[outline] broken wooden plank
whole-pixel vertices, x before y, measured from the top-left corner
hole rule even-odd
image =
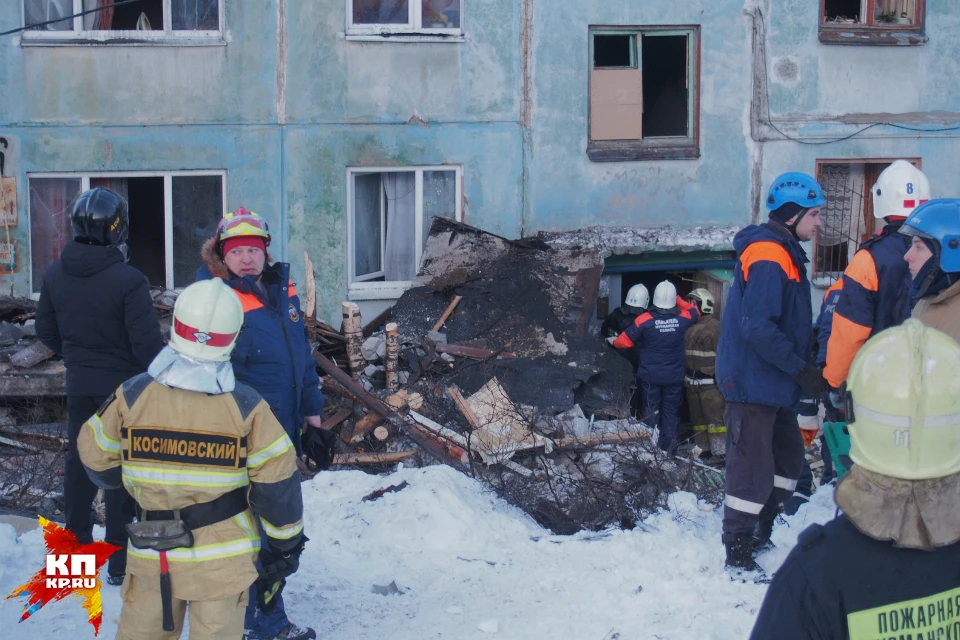
[[[320,429],[327,430],[334,428],[348,418],[353,413],[347,409],[341,409],[330,417],[322,421]]]
[[[315,276],[312,262],[310,258],[307,250],[304,250],[305,267],[306,305],[304,312],[305,317],[312,319],[315,317],[316,303],[316,297]]]
[[[25,348],[10,356],[10,363],[19,368],[30,368],[54,356],[54,352],[38,340]]]
[[[472,346],[464,345],[452,345],[439,342],[434,345],[435,350],[441,353],[481,360],[487,360],[495,357],[499,357],[505,359],[513,359],[517,358],[517,354],[506,352],[495,352],[490,350]]]
[[[569,437],[563,438],[556,442],[556,449],[563,450],[589,448],[602,445],[611,444],[620,444],[642,440],[651,438],[652,434],[648,431],[638,431],[630,433],[612,433],[600,434],[584,438]]]
[[[443,313],[433,327],[431,331],[438,332],[440,329],[453,312],[461,300],[463,296],[456,295]]]
[[[403,481],[398,485],[394,485],[376,490],[367,495],[362,498],[361,502],[374,501],[384,496],[385,494],[390,493],[398,492],[410,485],[407,481]]]
[[[448,428],[443,426],[411,409],[408,413],[411,419],[430,431],[465,448],[468,446],[466,437]]]
[[[375,464],[399,462],[420,453],[416,450],[408,450],[399,452],[367,453],[348,453],[335,455],[333,464],[338,465],[357,464],[355,465],[368,464]]]
[[[0,375],[0,397],[48,397],[65,396],[65,376],[53,374],[25,375],[24,374],[8,374]]]
[[[386,418],[372,411],[357,421],[348,441],[351,444],[357,444],[370,432],[385,422]]]
[[[476,430],[481,428],[481,425],[477,416],[468,404],[457,387],[452,386],[448,388],[448,392],[462,414],[466,418],[472,429]]]
[[[33,453],[39,452],[42,449],[13,439],[0,436],[0,445],[9,446]]]
[[[397,429],[412,439],[428,453],[439,461],[461,470],[463,466],[463,460],[467,457],[466,451],[452,444],[436,438],[399,414],[378,398],[367,392],[362,386],[341,370],[331,361],[321,354],[314,352],[314,359],[324,372],[339,384],[347,389],[370,409],[381,415],[397,427]]]

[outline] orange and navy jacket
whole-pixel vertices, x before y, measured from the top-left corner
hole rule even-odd
[[[845,380],[854,357],[867,339],[879,332],[902,323],[910,314],[909,290],[911,277],[904,256],[910,245],[910,238],[899,233],[900,221],[885,226],[879,235],[861,246],[843,274],[843,290],[838,299],[827,349],[824,376],[831,386],[838,388]]]
[[[617,348],[627,350],[637,348],[639,353],[639,365],[636,375],[639,380],[654,384],[682,384],[684,377],[684,360],[685,356],[684,341],[685,333],[701,318],[697,307],[678,297],[676,311],[664,312],[654,308],[640,315],[618,337],[612,345]]]
[[[784,226],[775,223],[751,225],[738,232],[733,243],[738,255],[734,277],[724,309],[717,359],[717,382],[723,397],[730,402],[745,402],[777,407],[793,407],[799,399],[799,386],[792,377],[800,372],[811,356],[813,323],[810,285],[806,275],[806,255],[799,243]]]
[[[825,364],[827,355],[827,346],[832,330],[833,318],[843,285],[843,280],[841,277],[825,292],[818,318],[815,326],[817,345],[817,353],[816,364],[822,368]]]
[[[260,280],[266,291],[261,290],[251,277],[240,278],[228,272],[222,262],[211,261],[205,250],[206,261],[197,271],[197,281],[221,276],[240,298],[244,313],[243,328],[231,356],[235,376],[240,381],[254,388],[267,402],[295,445],[299,456],[301,452],[301,428],[306,416],[321,415],[324,402],[296,290],[289,280],[289,264],[278,262],[266,267]]]

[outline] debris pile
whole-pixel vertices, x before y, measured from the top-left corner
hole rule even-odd
[[[723,486],[723,473],[694,461],[669,458],[656,446],[657,431],[630,416],[629,402],[634,381],[631,365],[601,340],[593,326],[603,264],[599,251],[574,246],[557,249],[537,240],[511,241],[452,220],[434,218],[416,281],[391,309],[363,327],[356,304],[344,302],[342,331],[325,339],[344,345],[342,356],[327,357],[319,340],[315,355],[329,402],[324,425],[338,430],[343,447],[334,464],[362,464],[371,471],[383,471],[398,460],[411,464],[445,463],[477,477],[558,534],[613,525],[632,526],[642,516],[665,505],[667,495],[681,488],[718,502]]]

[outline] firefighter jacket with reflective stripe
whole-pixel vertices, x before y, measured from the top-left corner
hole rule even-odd
[[[194,546],[167,551],[174,598],[186,600],[216,600],[233,595],[249,586],[257,578],[256,561],[261,542],[253,512],[259,516],[272,548],[284,551],[298,543],[302,532],[302,500],[293,444],[266,404],[252,388],[239,383],[233,392],[215,395],[167,387],[154,381],[147,373],[127,381],[83,427],[78,440],[79,455],[91,478],[102,488],[125,487],[144,511],[178,510],[190,505],[207,503],[239,487],[247,487],[250,507],[235,517],[193,530]],[[129,544],[127,571],[159,584],[159,555],[156,551],[139,549]]]
[[[903,222],[896,222],[885,226],[877,237],[863,244],[843,274],[843,288],[837,303],[828,344],[824,376],[831,386],[838,388],[846,379],[853,358],[868,338],[888,328],[899,325],[910,315],[909,291],[911,279],[904,256],[910,246],[910,237],[898,233]]]
[[[240,278],[228,272],[223,262],[216,256],[211,238],[204,246],[202,252],[204,263],[197,272],[197,280],[221,277],[235,291],[244,308],[244,325],[231,358],[237,380],[253,387],[266,401],[292,440],[299,454],[301,450],[300,435],[305,416],[321,415],[324,402],[300,304],[295,288],[289,280],[289,264],[279,262],[265,267],[260,283],[262,287],[251,277]]]
[[[818,318],[815,327],[817,346],[817,351],[816,364],[822,368],[826,362],[828,342],[832,331],[833,318],[838,300],[843,286],[843,280],[841,277],[827,290],[824,296]]]
[[[688,374],[700,374],[696,377],[712,378],[715,374],[716,362],[716,350],[720,339],[721,323],[713,314],[707,314],[686,333],[685,340],[686,357],[685,362],[686,369]]]
[[[947,334],[960,342],[960,281],[947,288],[937,294],[921,298],[917,303],[913,311],[913,317],[919,320],[924,324]]]
[[[798,640],[821,639],[877,640],[918,640],[960,638],[960,542],[931,551],[896,548],[893,542],[876,540],[861,533],[846,516],[842,515],[824,525],[813,525],[799,535],[797,544],[775,575],[765,597],[750,638],[754,640]]]
[[[799,398],[799,386],[793,378],[811,358],[813,321],[810,285],[806,275],[806,255],[799,243],[786,228],[774,221],[763,225],[750,225],[737,233],[733,242],[738,255],[734,277],[724,309],[716,366],[718,385],[727,402],[743,402],[778,407],[793,407]]]
[[[697,307],[677,297],[677,312],[661,312],[655,308],[640,315],[614,342],[613,346],[619,349],[630,349],[637,347],[639,351],[639,366],[637,370],[637,379],[653,384],[682,384],[684,377],[684,335],[698,320],[700,316]]]

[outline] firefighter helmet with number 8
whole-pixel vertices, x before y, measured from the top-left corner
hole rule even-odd
[[[235,293],[219,277],[195,283],[185,288],[180,294],[175,303],[169,346],[184,355],[208,361],[225,361],[229,359],[243,323],[244,314],[241,304]]]
[[[929,182],[923,172],[910,163],[904,160],[896,160],[881,173],[871,191],[874,216],[878,219],[889,217],[906,217],[918,206],[931,198]]]
[[[950,336],[910,319],[900,326],[883,331],[868,341],[854,359],[847,382],[846,404],[851,442],[850,459],[866,470],[891,477],[908,480],[940,478],[960,472],[960,345]]]

